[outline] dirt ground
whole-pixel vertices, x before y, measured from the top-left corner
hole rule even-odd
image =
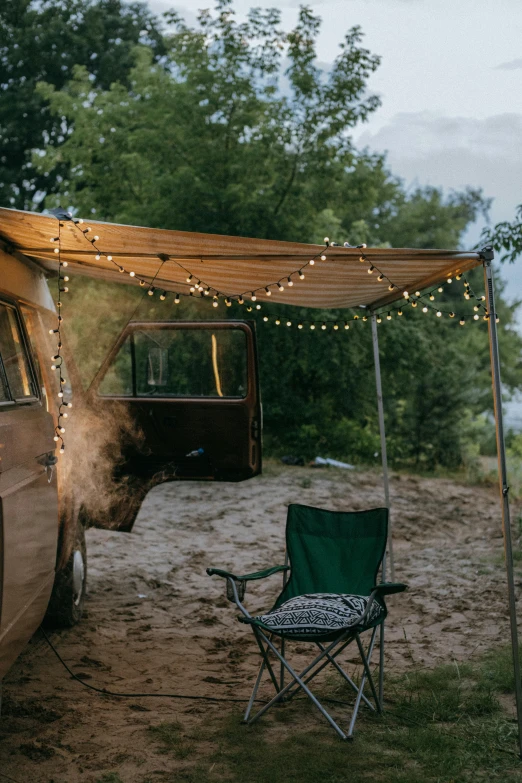
[[[225,600],[223,580],[206,576],[205,568],[210,565],[246,572],[282,562],[286,505],[294,501],[335,509],[357,510],[383,504],[382,484],[377,473],[280,467],[270,463],[262,477],[237,485],[169,484],[155,488],[146,498],[132,534],[88,530],[89,588],[86,617],[78,627],[51,635],[52,641],[75,673],[91,685],[127,693],[162,692],[246,698],[258,663],[250,630],[236,621],[236,608]],[[468,487],[448,480],[393,475],[391,484],[396,568],[395,578],[409,583],[410,592],[390,599],[386,658],[390,672],[466,659],[509,638],[499,506],[495,488]],[[171,699],[112,698],[89,691],[70,677],[38,634],[4,680],[4,713],[0,721],[0,773],[22,783],[90,783],[121,778],[124,783],[183,780],[176,774],[176,760],[161,753],[148,728],[168,720],[190,725],[220,722],[233,706]],[[246,604],[251,608],[269,608],[280,587],[279,575],[250,586]]]

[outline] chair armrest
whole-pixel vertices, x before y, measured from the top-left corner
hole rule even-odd
[[[229,578],[238,581],[248,581],[261,579],[283,571],[288,571],[291,566],[279,565],[264,570],[242,575],[238,575],[221,569],[211,568],[207,568],[206,571],[209,576],[216,575],[225,578]]]
[[[374,591],[376,595],[381,596],[389,595],[405,591],[408,587],[408,585],[401,583],[381,583],[372,587],[372,594]]]

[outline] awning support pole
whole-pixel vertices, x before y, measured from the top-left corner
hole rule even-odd
[[[371,317],[373,349],[375,373],[379,426],[380,434],[385,503],[388,510],[388,547],[390,562],[391,578],[393,582],[395,577],[390,507],[389,484],[388,473],[385,428],[379,352],[377,323],[375,313],[371,313]],[[384,672],[384,646],[385,622],[380,625],[379,648],[379,700],[382,710],[383,706]],[[382,581],[386,581],[386,551],[382,563]]]
[[[385,505],[388,509],[389,513],[388,542],[388,548],[390,564],[391,580],[394,581],[395,577],[392,531],[390,508],[389,480],[388,473],[386,440],[384,418],[383,397],[382,390],[377,326],[376,315],[372,312],[371,317],[373,348],[378,413],[381,448],[381,457],[382,463]],[[384,582],[386,574],[386,558],[383,559],[382,577]]]
[[[522,759],[522,688],[520,667],[514,577],[509,499],[509,487],[507,481],[506,457],[504,435],[499,355],[493,277],[493,273],[491,263],[494,257],[493,250],[487,246],[481,253],[483,260],[485,285],[487,301],[490,351],[497,448],[499,483],[502,512],[502,520],[505,560],[507,576],[508,599],[511,633],[511,638],[515,686],[519,738],[519,752]]]

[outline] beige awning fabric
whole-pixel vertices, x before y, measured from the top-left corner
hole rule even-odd
[[[482,263],[478,253],[441,250],[368,248],[363,250],[333,246],[314,245],[258,239],[174,231],[89,221],[80,225],[66,220],[61,229],[61,258],[69,264],[68,273],[76,273],[117,282],[138,285],[140,278],[159,289],[184,294],[190,294],[189,275],[213,292],[232,297],[242,295],[248,300],[254,291],[258,301],[268,301],[318,308],[347,308],[359,306],[379,307],[402,298],[404,290],[412,292],[436,285]],[[58,236],[58,220],[52,216],[1,208],[0,213],[0,237],[9,251],[22,254],[52,273],[57,269],[56,243],[50,240]],[[96,260],[97,251],[89,240],[99,235],[96,245],[102,256]],[[283,292],[277,288],[278,281],[284,287]],[[299,277],[300,269],[305,274],[304,280]],[[273,292],[269,299],[265,287]],[[378,282],[379,273],[385,277]],[[288,277],[294,285],[288,286]],[[368,274],[371,265],[375,270]]]

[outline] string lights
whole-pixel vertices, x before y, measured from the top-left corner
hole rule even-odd
[[[57,323],[56,328],[50,329],[49,333],[56,336],[57,342],[57,351],[52,357],[51,371],[58,373],[58,407],[57,422],[54,433],[54,440],[59,445],[59,453],[63,454],[65,450],[65,442],[63,436],[65,432],[64,420],[68,418],[68,409],[72,408],[72,403],[64,399],[64,390],[67,382],[63,376],[62,338],[61,329],[63,321],[62,310],[62,295],[68,293],[69,289],[65,284],[69,282],[69,277],[62,272],[68,265],[67,261],[62,261],[61,254],[61,238],[62,220],[57,214],[58,224],[58,236],[50,238],[51,243],[58,243],[53,252],[58,256],[57,297]]]
[[[325,247],[295,271],[286,274],[278,280],[238,294],[225,294],[199,278],[177,260],[166,254],[157,254],[163,262],[170,261],[178,266],[186,275],[185,279],[189,287],[189,294],[181,292],[174,294],[174,304],[179,304],[182,296],[211,297],[212,307],[217,308],[222,299],[227,308],[233,305],[246,305],[247,312],[263,309],[257,301],[259,292],[268,297],[293,287],[295,282],[305,280],[305,270],[315,265],[316,261],[327,262],[327,250],[337,245],[325,236],[324,241]],[[375,311],[378,323],[392,320],[394,315],[401,317],[405,310],[405,305],[410,306],[414,309],[420,304],[422,313],[426,315],[433,311],[438,319],[447,316],[452,319],[457,317],[461,327],[466,324],[465,315],[457,316],[455,312],[445,310],[435,303],[437,293],[443,293],[445,285],[451,285],[454,279],[458,281],[463,279],[464,299],[475,301],[473,321],[486,320],[490,317],[485,304],[485,296],[477,296],[468,282],[458,270],[452,277],[447,277],[443,284],[439,284],[431,289],[423,292],[416,290],[413,295],[404,289],[402,301],[396,306]],[[96,261],[104,258],[115,266],[121,274],[125,274],[142,287],[147,287],[147,294],[152,298],[159,290],[159,299],[164,302],[169,295],[168,291],[153,285],[154,280],[148,280],[114,260],[111,254],[102,250],[98,245],[100,237],[93,233],[89,226],[84,227],[83,219],[74,219],[74,223],[94,249]],[[356,246],[360,251],[359,260],[362,264],[366,263],[368,275],[374,275],[375,284],[386,284],[389,293],[398,292],[402,289],[376,263],[370,252],[366,253],[366,244]],[[301,330],[306,324],[312,331],[316,329],[316,322],[301,320],[297,323],[278,317],[263,316],[263,323],[273,323],[278,326],[285,322],[287,327],[295,327]],[[321,320],[319,324],[319,331],[340,331],[337,321]],[[360,316],[356,314],[344,322],[344,330],[349,330],[351,322],[359,320],[366,323],[368,315]],[[344,243],[345,248],[353,248],[348,243]],[[247,299],[256,304],[247,304]]]

